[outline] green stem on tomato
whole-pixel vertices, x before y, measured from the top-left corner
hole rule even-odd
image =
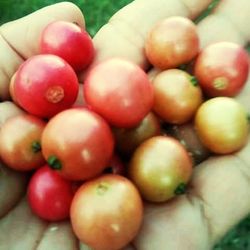
[[[191,84],[196,87],[197,85],[198,87],[198,81],[196,77],[195,76],[191,76],[190,79]]]
[[[41,145],[39,141],[34,141],[33,143],[32,141],[31,149],[32,147],[32,152],[35,153],[37,153],[41,151]]]
[[[55,170],[59,170],[62,169],[62,165],[60,161],[56,156],[52,155],[48,157],[47,162],[50,167]]]

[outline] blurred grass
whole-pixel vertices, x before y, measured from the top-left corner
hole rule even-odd
[[[103,24],[107,22],[110,17],[119,9],[132,1],[133,0],[74,0],[73,3],[80,7],[84,14],[86,21],[86,25],[87,29],[92,36],[96,33]],[[55,3],[62,2],[58,0],[0,0],[0,24],[19,18],[45,6]],[[250,250],[250,216],[249,216],[227,234],[214,248],[214,250]],[[205,16],[209,14],[214,7],[218,4],[220,0],[214,0],[208,9],[200,17],[195,20],[197,22],[201,21]]]

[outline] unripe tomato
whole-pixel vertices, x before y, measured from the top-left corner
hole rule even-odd
[[[41,35],[40,46],[40,50],[41,54],[53,54],[58,56],[62,58],[66,61],[73,67],[75,71],[79,71],[84,69],[90,64],[93,59],[94,55],[94,47],[91,38],[88,33],[79,26],[73,23],[68,22],[64,21],[54,21],[46,26]]]
[[[156,67],[162,69],[167,69],[174,68],[178,66],[189,62],[198,54],[199,50],[199,40],[196,26],[192,21],[185,17],[173,16],[174,17],[169,17],[161,21],[154,26],[148,35],[145,45],[145,49],[146,55],[150,63]]]
[[[227,96],[231,97],[237,95],[241,91],[245,84],[248,76],[249,68],[248,55],[244,48],[237,44],[230,42],[219,42],[210,45],[203,49],[199,55],[195,63],[194,71],[199,83],[205,94],[209,97],[223,96]]]
[[[192,171],[192,161],[187,151],[179,141],[169,136],[155,136],[145,141],[136,149],[129,165],[129,169],[128,171],[129,177],[138,188],[143,198],[152,202],[163,202],[170,199],[176,195],[184,192],[186,184],[187,184],[191,177]]]
[[[165,122],[173,124],[183,124],[191,120],[200,105],[203,101],[202,91],[198,84],[197,80],[192,76],[186,72],[178,69],[169,69],[171,70],[166,70],[160,73],[154,78],[153,83],[155,98],[154,106],[153,109]]]
[[[124,59],[112,58],[94,66],[90,71],[86,78],[84,85],[84,94],[85,100],[92,110],[99,114],[112,125],[116,127],[126,128],[130,128],[138,125],[142,120],[150,111],[153,105],[154,96],[153,95],[153,88],[145,72],[138,66]]]
[[[110,128],[104,119],[97,114],[84,108],[73,108],[61,112],[52,118],[48,123],[42,135],[42,151],[44,156],[51,168],[55,169],[60,174],[64,177],[71,180],[84,180],[92,178],[100,174],[108,164],[113,154],[114,142],[113,136]]]
[[[35,214],[43,219],[50,221],[58,221],[63,220],[68,218],[71,204],[74,194],[73,186],[71,182],[63,178],[54,171],[49,168],[49,166],[45,165],[37,170],[33,175],[30,180],[28,187],[28,192],[27,192],[29,204],[32,210]]]
[[[71,66],[64,60],[54,55],[50,55],[37,55],[30,58],[23,63],[19,68],[14,79],[13,94],[18,105],[19,105],[28,112],[34,115],[44,118],[49,118],[61,111],[70,107],[75,101],[77,97],[79,86],[77,77]]]
[[[203,144],[211,151],[218,154],[227,154],[232,153],[240,149],[246,144],[248,136],[249,130],[249,125],[247,112],[241,104],[234,99],[229,97],[216,97],[210,99],[202,104],[198,110],[195,119],[195,127],[198,135]]]
[[[46,124],[43,120],[37,117],[30,115],[26,114],[22,114],[9,118],[2,126],[0,132],[0,156],[3,162],[4,162],[10,167],[17,170],[22,171],[28,171],[37,168],[41,166],[46,162],[41,152],[41,137]]]
[[[85,182],[78,190],[73,199],[70,212],[72,226],[75,233],[78,238],[92,248],[96,250],[116,250],[121,249],[131,242],[138,233],[142,223],[143,215],[143,207],[142,200],[138,191],[131,181],[126,178],[119,175],[110,174]]]

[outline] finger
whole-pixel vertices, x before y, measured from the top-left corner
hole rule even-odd
[[[12,22],[5,24],[0,27],[0,99],[5,100],[10,99],[9,90],[9,85],[10,79],[23,61],[33,55],[37,54],[39,51],[39,41],[41,32],[48,23],[57,20],[63,20],[78,23],[81,27],[85,26],[84,18],[79,8],[75,5],[69,2],[64,2],[52,5],[39,10],[27,16]]]
[[[144,51],[144,44],[146,35],[156,22],[169,16],[176,15],[190,17],[194,18],[200,14],[213,0],[195,0],[191,1],[187,0],[157,0],[153,1],[143,0],[136,0],[119,11],[112,17],[108,23],[101,28],[94,38],[94,43],[96,50],[96,57],[94,63],[96,63],[111,57],[121,57],[129,60],[145,68],[147,67],[147,62]]]
[[[28,179],[24,174],[20,173],[17,172],[8,168],[1,163],[0,164],[0,218],[7,214],[21,199],[25,192],[26,186]]]
[[[37,250],[77,250],[79,249],[78,245],[78,241],[75,236],[73,232],[70,224],[67,220],[63,222],[57,223],[51,223],[46,229],[43,234],[43,236],[39,243],[39,244],[36,249]]]
[[[31,250],[35,249],[39,241],[42,236],[44,231],[47,226],[46,222],[33,215],[25,199],[23,199],[14,210],[13,210],[0,220],[0,249],[7,250],[7,249],[16,250]]]

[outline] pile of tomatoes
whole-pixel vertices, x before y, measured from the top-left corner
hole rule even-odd
[[[11,80],[10,93],[16,106],[15,111],[1,126],[0,135],[0,158],[9,167],[19,171],[29,171],[31,175],[27,195],[30,206],[35,214],[48,221],[57,221],[70,218],[74,232],[80,240],[96,250],[118,250],[128,244],[137,234],[142,224],[143,216],[143,201],[154,202],[166,202],[176,196],[185,193],[192,174],[193,167],[203,159],[198,156],[212,154],[227,154],[239,151],[246,143],[249,130],[249,116],[243,106],[233,98],[242,91],[248,76],[249,65],[247,52],[241,46],[228,42],[218,42],[201,49],[195,24],[187,18],[179,17],[170,17],[159,22],[148,34],[145,44],[145,53],[150,65],[156,68],[150,74],[134,63],[121,58],[112,58],[96,64],[95,57],[96,52],[89,34],[76,24],[60,21],[50,23],[42,32],[40,43],[40,53],[30,58],[23,63]],[[200,150],[192,152],[192,146],[185,144],[185,134],[194,133],[193,137],[194,143],[199,144]],[[83,85],[78,84],[78,74],[84,70],[87,71]],[[182,135],[178,132],[180,127],[187,133]]]

